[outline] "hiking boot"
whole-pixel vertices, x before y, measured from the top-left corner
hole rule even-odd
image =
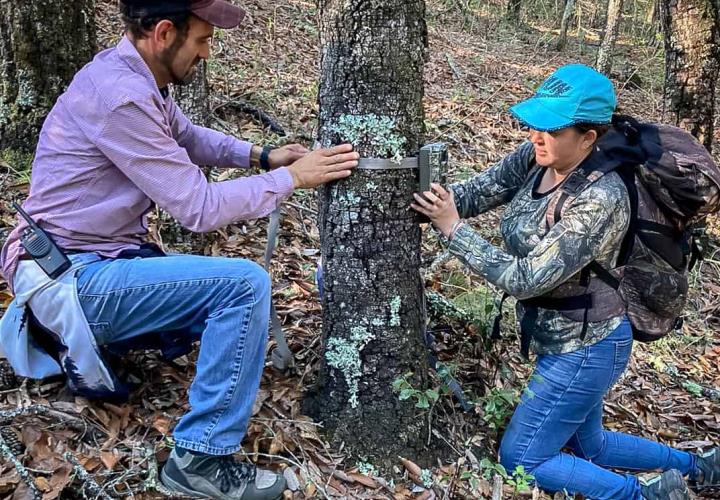
[[[210,455],[196,455],[184,450],[179,453],[174,449],[161,472],[161,481],[168,489],[194,496],[223,500],[272,500],[279,499],[287,484],[283,477],[270,471],[258,469],[250,464],[239,462],[231,455],[216,456]]]
[[[691,498],[687,483],[683,477],[682,473],[675,469],[671,469],[647,480],[641,480],[640,483],[642,497],[647,500],[688,500]]]
[[[716,488],[720,487],[720,448],[716,447],[705,453],[697,455],[697,465],[699,472],[698,477],[692,482],[692,486],[700,490],[708,488]]]

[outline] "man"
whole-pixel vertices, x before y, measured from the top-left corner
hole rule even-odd
[[[28,226],[22,220],[8,238],[1,255],[3,272],[17,297],[0,323],[2,349],[20,375],[41,377],[64,372],[75,392],[100,398],[121,395],[124,389],[105,362],[102,353],[141,347],[158,347],[171,357],[188,351],[190,342],[201,339],[196,375],[189,391],[190,408],[174,429],[175,448],[162,472],[162,481],[169,488],[196,496],[242,500],[278,498],[286,485],[282,477],[233,460],[232,453],[240,450],[264,364],[270,301],[269,276],[260,266],[246,260],[192,256],[165,256],[156,247],[142,243],[147,232],[146,215],[156,203],[193,231],[210,231],[239,220],[265,216],[296,188],[308,188],[349,176],[359,156],[347,145],[309,153],[298,144],[270,150],[191,124],[168,95],[167,85],[189,82],[198,62],[209,57],[214,28],[236,28],[245,13],[225,0],[122,0],[120,6],[128,32],[117,47],[102,52],[79,72],[49,114],[41,132],[35,158],[30,193],[23,207],[68,255],[73,267],[54,280],[22,248],[19,239]],[[259,164],[270,171],[264,174],[209,184],[196,164],[242,167]]]

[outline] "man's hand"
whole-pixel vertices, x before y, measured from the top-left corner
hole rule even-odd
[[[290,165],[288,169],[292,175],[295,188],[313,188],[328,182],[348,177],[351,173],[351,169],[358,165],[359,153],[353,152],[351,144],[344,144],[335,147],[315,150],[307,154]]]
[[[454,200],[452,191],[444,189],[440,184],[432,183],[430,191],[425,191],[422,196],[418,193],[414,193],[416,203],[411,204],[411,208],[427,216],[435,226],[439,230],[448,238],[453,227],[460,219]]]
[[[278,148],[271,151],[268,156],[268,162],[271,170],[280,167],[289,165],[300,159],[309,153],[309,150],[300,144],[290,144]]]

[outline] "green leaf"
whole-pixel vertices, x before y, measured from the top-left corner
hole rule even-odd
[[[418,408],[425,409],[429,408],[429,402],[427,398],[424,394],[420,393],[418,395],[418,401],[415,406]]]
[[[416,391],[414,389],[410,388],[406,388],[401,390],[399,397],[400,400],[406,400],[411,398]]]
[[[430,401],[436,402],[439,398],[439,394],[437,390],[429,389],[425,391],[425,394]]]

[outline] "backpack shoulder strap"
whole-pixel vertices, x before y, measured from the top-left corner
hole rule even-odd
[[[566,207],[576,199],[586,188],[613,169],[605,170],[593,170],[587,173],[583,168],[578,168],[571,172],[565,180],[553,195],[548,205],[546,212],[546,224],[548,229],[558,223],[564,214]]]

